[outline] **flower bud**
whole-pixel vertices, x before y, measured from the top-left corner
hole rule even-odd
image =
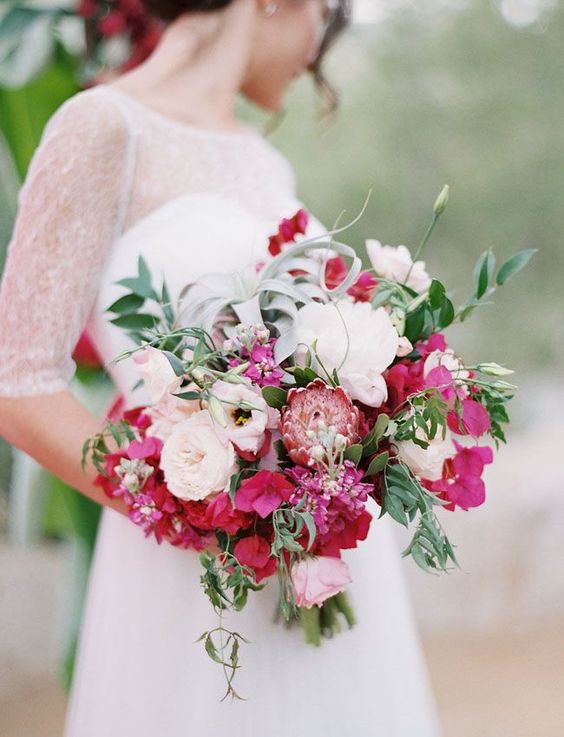
[[[227,425],[227,419],[225,411],[222,402],[216,397],[212,394],[210,394],[207,400],[207,407],[210,414],[214,422],[225,428]]]
[[[438,216],[442,214],[446,208],[448,204],[449,198],[449,192],[450,190],[449,185],[444,185],[444,186],[435,203],[434,208],[434,214]]]
[[[316,445],[311,448],[309,454],[312,459],[316,461],[321,462],[325,459],[326,455],[326,450],[320,445]]]
[[[192,376],[192,377],[195,382],[200,383],[206,378],[206,373],[200,368],[196,368],[191,372]]]
[[[491,376],[498,377],[507,376],[512,374],[515,372],[513,370],[503,367],[497,364],[498,363],[481,363],[477,365],[477,370],[484,374]]]

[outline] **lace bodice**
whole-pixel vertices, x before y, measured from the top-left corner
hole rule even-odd
[[[193,278],[192,269],[232,268],[252,255],[241,243],[259,231],[266,250],[266,235],[276,231],[279,218],[291,215],[296,206],[294,171],[286,158],[257,132],[216,131],[192,127],[164,116],[111,85],[100,85],[69,98],[48,121],[18,197],[18,211],[0,290],[0,395],[16,396],[52,393],[67,388],[76,368],[71,355],[82,330],[90,323],[99,352],[108,363],[123,346],[114,331],[112,340],[106,340],[107,315],[102,320],[103,310],[115,296],[110,284],[123,277],[134,275],[137,255],[144,251],[152,267],[161,266],[162,273],[185,283]],[[260,257],[255,241],[252,254]]]

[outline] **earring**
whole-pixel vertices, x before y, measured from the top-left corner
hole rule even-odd
[[[278,5],[274,0],[270,0],[267,4],[263,9],[263,12],[266,17],[271,17],[276,11],[278,7]]]

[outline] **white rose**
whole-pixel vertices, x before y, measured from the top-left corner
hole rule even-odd
[[[300,344],[296,352],[296,360],[303,365],[306,353],[306,346],[311,346],[316,341],[316,352],[324,366],[331,374],[336,368],[342,384],[351,397],[369,406],[378,407],[387,399],[387,387],[381,373],[394,361],[399,345],[399,336],[384,308],[374,310],[369,303],[341,300],[335,304],[309,303],[299,310],[296,323],[297,337]]]
[[[276,410],[271,409],[258,391],[248,383],[234,384],[222,381],[218,381],[213,384],[212,394],[222,401],[227,424],[224,430],[230,441],[243,451],[258,452],[263,444],[266,429],[277,426],[279,414]],[[242,410],[236,406],[243,402],[251,405],[257,409]]]
[[[161,456],[161,465],[167,485],[172,494],[184,500],[201,500],[213,493],[224,490],[229,483],[231,475],[237,470],[235,449],[223,431],[212,420],[207,410],[201,410],[174,426],[162,449]]]
[[[450,432],[447,430],[445,439],[442,438],[442,431],[439,429],[434,439],[429,442],[428,448],[422,448],[411,440],[393,441],[397,448],[399,457],[408,467],[413,474],[430,481],[435,481],[441,479],[443,465],[445,460],[454,456],[456,452]],[[417,434],[420,439],[426,439],[422,430],[418,427]]]
[[[411,269],[410,277],[405,284],[417,292],[423,292],[429,288],[432,280],[425,270],[425,262],[421,261],[413,262],[409,249],[404,245],[396,246],[382,245],[380,241],[369,238],[366,242],[366,249],[373,268],[377,275],[392,281],[403,283]]]
[[[136,365],[137,370],[143,379],[152,403],[157,403],[164,399],[172,392],[177,392],[182,382],[182,377],[176,376],[166,356],[159,350],[151,346],[147,346],[146,348],[133,354],[133,359]]]

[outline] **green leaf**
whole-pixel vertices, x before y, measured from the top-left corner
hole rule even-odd
[[[492,250],[490,249],[482,253],[476,265],[474,274],[475,286],[475,295],[477,299],[481,299],[483,297],[487,290],[495,268],[495,257]]]
[[[151,283],[151,275],[146,263],[142,255],[139,255],[138,260],[138,269],[139,279],[149,284]]]
[[[170,327],[174,322],[174,313],[171,306],[170,301],[171,303],[170,295],[166,283],[163,281],[161,293],[161,304],[164,316]]]
[[[158,300],[158,297],[151,285],[136,277],[131,278],[125,278],[118,281],[115,283],[130,289],[135,294],[141,297],[151,299]]]
[[[354,444],[347,448],[344,453],[344,458],[353,462],[357,467],[362,457],[363,447],[361,444]]]
[[[287,392],[279,387],[267,386],[262,388],[262,395],[268,406],[276,409],[280,409],[284,408],[287,402]]]
[[[108,312],[112,312],[120,314],[129,314],[136,313],[146,300],[142,297],[136,294],[127,294],[112,303],[106,310]]]
[[[500,286],[504,285],[508,279],[524,268],[538,249],[526,249],[519,252],[507,260],[500,268],[497,275],[496,280],[497,285]]]
[[[315,522],[313,516],[308,512],[301,513],[304,520],[309,533],[308,545],[306,549],[308,551],[311,549],[315,540],[317,532]]]
[[[453,304],[450,299],[446,298],[441,308],[439,315],[440,328],[445,328],[452,324],[455,317],[455,309]]]
[[[375,457],[371,462],[366,472],[365,477],[373,476],[383,471],[388,463],[389,459],[389,452],[384,452]]]
[[[306,386],[313,381],[318,377],[317,373],[312,369],[309,368],[295,367],[293,372],[296,383],[299,386]]]
[[[429,289],[429,301],[430,305],[433,310],[441,308],[443,305],[446,297],[445,288],[443,284],[434,278]]]
[[[176,376],[183,376],[185,372],[184,366],[180,358],[173,353],[169,351],[165,350],[161,350],[168,360]]]
[[[154,327],[157,321],[155,316],[148,314],[137,313],[137,314],[120,315],[120,316],[109,321],[118,327],[132,330],[149,329]]]
[[[197,391],[185,391],[187,392],[174,393],[172,395],[182,399],[189,400],[199,400],[201,397],[201,393]]]

